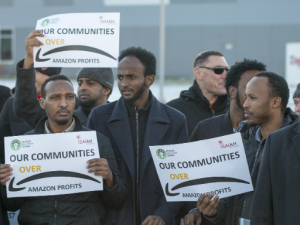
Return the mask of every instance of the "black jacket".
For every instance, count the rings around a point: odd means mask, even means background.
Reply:
[[[20,209],[20,213],[18,219],[20,225],[36,225],[40,224],[47,225],[64,225],[68,224],[89,225],[102,225],[105,218],[107,208],[121,208],[125,201],[127,196],[127,188],[123,180],[119,171],[112,147],[108,138],[101,134],[97,133],[98,144],[101,157],[107,159],[111,170],[113,172],[115,180],[115,184],[112,189],[108,189],[104,183],[102,192],[96,191],[74,194],[50,196],[19,198],[7,198],[5,187],[2,186],[2,198],[7,209],[13,211]],[[44,134],[44,124],[48,117],[44,117],[38,124],[35,129],[25,134],[27,135],[36,134]],[[89,131],[91,130],[82,126],[78,118],[74,116],[76,122],[74,132],[83,131]]]
[[[11,92],[9,88],[5,86],[0,85],[0,113],[7,99],[11,96]]]
[[[15,98],[11,97],[6,102],[0,115],[0,157],[1,163],[5,164],[3,163],[5,162],[4,141],[4,137],[22,135],[31,130],[32,130],[23,120],[16,116],[13,110],[13,103],[14,99]]]
[[[209,218],[212,222],[217,223],[228,225],[238,225],[239,218],[242,217],[250,220],[252,212],[251,213],[253,195],[254,191],[234,196],[227,198],[223,201],[220,200],[217,211],[217,215],[213,218]],[[257,175],[260,167],[260,162],[263,155],[263,147],[265,143],[265,139],[262,143],[262,147],[256,139],[255,136],[258,126],[249,129],[246,133],[242,134],[243,142],[247,160],[254,190],[256,190]],[[295,123],[299,121],[299,116],[293,112],[290,108],[287,108],[285,114],[285,121],[282,127]],[[254,166],[255,161],[255,168]]]
[[[218,97],[217,101],[213,104],[212,108],[214,112],[211,110],[209,101],[205,98],[200,90],[196,81],[194,83],[187,91],[182,91],[179,98],[172,100],[166,104],[178,110],[184,114],[186,118],[187,122],[188,134],[190,136],[197,124],[201,121],[211,117],[224,114],[227,112],[229,104],[228,103],[228,99],[227,95],[221,96]]]
[[[35,71],[33,67],[31,67],[28,69],[23,69],[24,59],[18,63],[16,67],[17,75],[15,91],[14,100],[14,110],[15,114],[29,125],[33,130],[37,124],[42,118],[46,116],[45,110],[41,108],[39,102],[37,98],[37,93],[35,85]],[[79,106],[78,99],[76,98],[75,112]],[[75,116],[77,114],[74,112]]]
[[[251,225],[298,225],[300,220],[300,215],[299,211],[300,201],[299,189],[300,185],[300,123],[296,123],[294,124],[279,130],[269,135],[266,141],[263,157],[260,168],[256,189],[260,191],[255,192],[254,196],[251,223]]]
[[[118,218],[116,224],[121,225],[125,224],[132,225],[136,225],[136,201],[139,196],[140,212],[142,222],[148,215],[156,215],[161,217],[167,225],[173,224],[173,219],[181,207],[181,203],[175,202],[167,202],[150,152],[149,146],[183,143],[188,141],[185,116],[177,111],[161,103],[153,96],[149,114],[147,120],[145,133],[141,157],[141,161],[139,171],[135,170],[135,166],[132,137],[127,109],[122,96],[118,101],[96,107],[92,111],[89,116],[88,127],[106,135],[110,140],[112,144],[120,170],[124,179],[128,186],[128,197],[123,208],[114,212]],[[140,177],[138,185],[136,179],[138,172]],[[137,184],[139,188],[136,188]]]

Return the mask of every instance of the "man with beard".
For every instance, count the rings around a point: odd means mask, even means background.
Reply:
[[[266,70],[266,66],[262,63],[258,62],[255,60],[246,60],[238,62],[230,68],[227,74],[225,81],[225,85],[228,96],[230,100],[230,106],[228,112],[224,115],[219,116],[210,118],[200,122],[196,127],[189,140],[190,141],[196,141],[218,137],[231,134],[238,132],[244,133],[247,131],[248,127],[245,120],[243,105],[245,101],[245,90],[248,83],[258,72]],[[199,211],[196,207],[197,202],[190,202],[185,204],[189,213],[185,216],[184,221],[184,225],[212,224],[204,218],[201,224],[201,215]],[[223,199],[220,201],[224,201]]]
[[[246,97],[246,100],[244,104],[244,111],[248,126],[252,127],[246,133],[242,135],[244,144],[245,151],[253,185],[254,191],[248,193],[242,194],[227,198],[227,201],[221,201],[217,195],[212,201],[210,200],[214,197],[213,193],[209,195],[205,194],[198,199],[197,206],[200,212],[208,219],[216,224],[221,223],[228,225],[238,225],[251,219],[252,211],[252,201],[254,192],[260,192],[265,190],[261,190],[256,186],[258,174],[260,169],[260,164],[263,154],[267,136],[271,133],[277,130],[299,121],[299,117],[291,109],[287,107],[289,96],[289,89],[287,83],[284,78],[274,73],[268,72],[260,72],[247,84],[245,93]],[[261,194],[264,195],[265,191]]]
[[[225,83],[226,73],[229,69],[228,65],[224,57],[221,53],[214,51],[204,51],[195,58],[193,65],[193,71],[195,79],[193,85],[186,91],[182,91],[179,98],[172,100],[166,104],[178,110],[184,114],[187,121],[188,135],[190,136],[198,123],[201,121],[211,117],[221,115],[226,113],[228,109],[228,98],[226,94]]]
[[[108,224],[111,221],[116,224],[147,225],[157,224],[156,225],[172,224],[173,220],[178,212],[181,204],[176,202],[166,202],[166,200],[150,153],[149,146],[182,143],[187,142],[188,138],[185,118],[183,114],[159,102],[153,95],[149,89],[155,80],[156,68],[156,60],[154,55],[144,49],[132,47],[122,51],[119,57],[118,74],[118,86],[122,96],[118,101],[99,106],[93,109],[89,117],[88,127],[106,135],[110,139],[116,156],[117,162],[123,177],[128,186],[128,196],[123,208],[113,213],[109,212],[110,216],[115,219],[107,220]]]
[[[1,198],[5,206],[10,210],[14,211],[20,209],[20,213],[18,219],[20,224],[26,225],[37,224],[55,224],[59,225],[72,224],[102,225],[105,218],[108,206],[118,208],[125,202],[127,190],[126,186],[120,175],[110,142],[108,138],[97,132],[97,139],[100,157],[88,160],[86,166],[82,165],[91,173],[103,177],[103,191],[93,191],[80,193],[49,196],[31,197],[7,198],[5,186],[14,172],[8,163],[0,166]],[[73,85],[67,77],[62,75],[57,75],[51,77],[44,82],[41,88],[41,94],[40,105],[46,112],[47,116],[41,119],[34,130],[30,131],[25,135],[33,135],[74,132],[91,131],[82,126],[78,118],[72,114],[75,108],[75,97]],[[54,140],[54,144],[60,145]]]
[[[77,76],[78,88],[77,92],[78,94],[79,103],[80,107],[76,110],[75,110],[74,114],[78,116],[83,126],[86,126],[88,116],[92,109],[97,106],[102,105],[107,103],[108,98],[112,91],[114,82],[113,73],[112,68],[84,68],[79,71]]]
[[[26,55],[24,60],[20,61],[17,65],[17,70],[16,91],[13,104],[15,113],[32,128],[34,128],[40,119],[46,115],[44,110],[39,106],[39,102],[36,98],[40,91],[40,88],[35,88],[34,84],[42,84],[44,80],[48,78],[47,76],[41,77],[38,79],[35,75],[39,74],[33,69],[33,47],[42,45],[44,44],[35,37],[42,37],[44,36],[39,29],[31,32],[25,41],[26,45]],[[84,68],[79,73],[77,79],[79,87],[78,89],[79,103],[83,105],[73,113],[80,118],[83,126],[86,126],[87,118],[89,113],[92,108],[101,104],[105,104],[113,88],[113,73],[111,68]]]

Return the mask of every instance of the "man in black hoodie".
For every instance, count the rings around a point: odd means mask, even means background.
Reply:
[[[225,83],[226,73],[229,68],[224,56],[220,53],[215,51],[206,51],[199,54],[195,59],[193,65],[193,70],[195,78],[194,84],[186,91],[182,91],[179,98],[172,100],[166,104],[178,110],[184,114],[187,121],[188,135],[190,136],[198,123],[203,120],[215,116],[225,114],[227,111],[229,106],[225,87]]]
[[[199,198],[197,204],[199,211],[215,224],[238,225],[240,219],[244,220],[245,219],[250,220],[252,213],[252,201],[254,192],[260,192],[261,190],[256,186],[260,164],[263,154],[267,136],[271,133],[277,130],[295,123],[299,122],[299,116],[287,107],[289,96],[289,88],[284,78],[274,73],[268,72],[260,72],[247,84],[245,93],[246,97],[246,100],[243,106],[247,124],[251,127],[242,137],[254,191],[230,197],[226,199],[226,201],[219,200],[218,195],[211,201],[213,194],[209,195],[204,195]]]

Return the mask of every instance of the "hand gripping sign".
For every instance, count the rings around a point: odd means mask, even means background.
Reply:
[[[250,175],[243,145],[240,133],[215,138],[182,144],[158,146],[149,146],[159,178],[166,197],[167,201],[197,201],[201,194],[212,192],[222,198],[252,191],[253,189]]]
[[[88,159],[100,158],[96,133],[95,131],[86,131],[84,132],[76,132],[52,134],[29,135],[9,137],[5,137],[5,162],[13,167],[11,178],[6,185],[8,197],[18,197],[41,196],[67,194],[91,191],[98,191],[103,190],[103,185],[102,176],[97,176],[92,173],[88,173],[87,164]]]
[[[119,54],[119,37],[120,17],[120,13],[73,13],[69,14],[63,14],[55,15],[43,18],[37,21],[36,29],[41,31],[46,36],[37,38],[45,45],[38,47],[34,47],[34,66],[37,67],[117,67],[117,58]]]

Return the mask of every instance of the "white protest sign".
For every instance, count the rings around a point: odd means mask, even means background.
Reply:
[[[21,136],[5,137],[5,162],[13,168],[11,178],[6,185],[8,197],[18,197],[41,196],[67,194],[103,190],[103,183],[102,176],[97,176],[92,173],[88,173],[87,162],[89,159],[100,158],[98,147],[96,131],[86,131],[84,132],[74,132],[54,134],[26,135]]]
[[[251,179],[240,133],[234,134],[206,140],[174,145],[150,146],[150,149],[158,175],[166,197],[166,201],[197,201],[201,194],[208,192],[213,192],[221,198],[227,197],[251,191],[253,190]]]
[[[297,84],[300,83],[300,42],[296,43],[287,43],[286,46],[286,70],[285,74],[287,82],[289,86],[290,92],[290,98],[289,100],[291,107],[294,107],[293,100],[293,95],[295,91]]]
[[[119,54],[119,39],[120,17],[120,13],[72,13],[70,14],[59,14],[43,18],[37,21],[36,30],[41,30],[45,36],[37,38],[44,44],[39,47],[34,47],[34,67],[117,67],[117,58]]]

